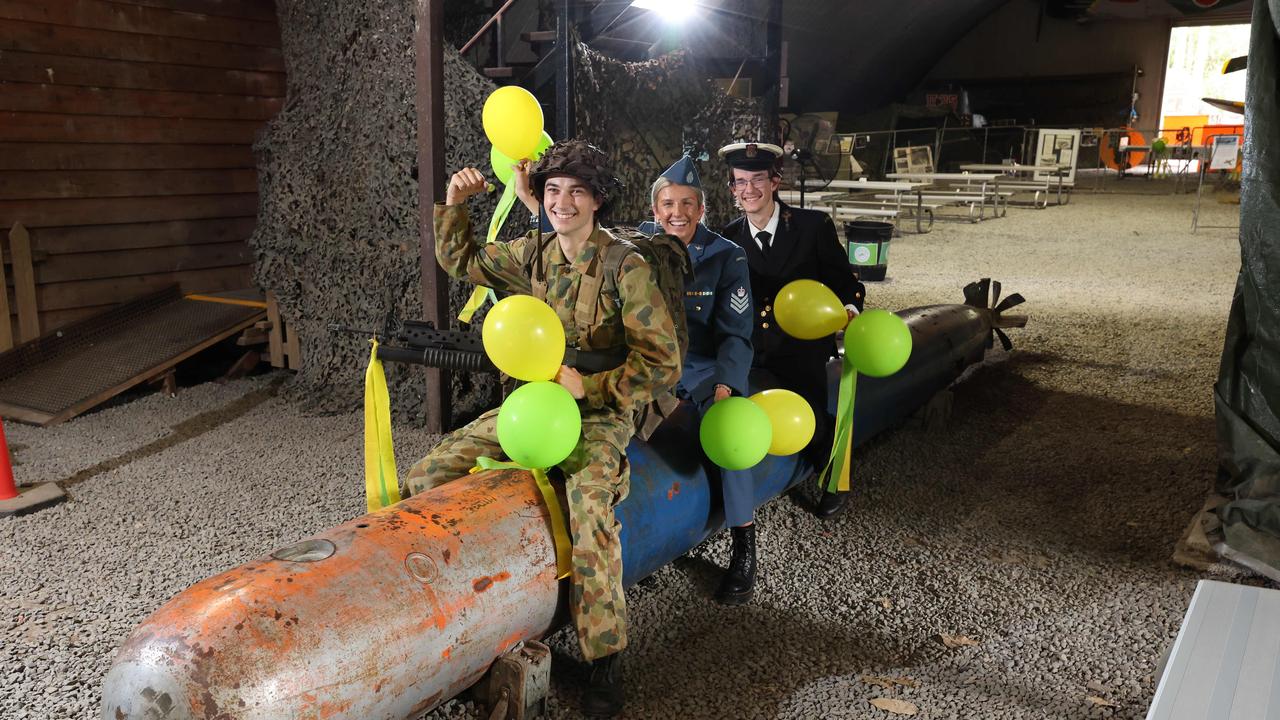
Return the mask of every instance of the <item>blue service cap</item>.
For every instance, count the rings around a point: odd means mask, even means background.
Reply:
[[[701,190],[702,188],[699,175],[693,158],[686,154],[674,163],[660,175],[675,184],[690,186]]]

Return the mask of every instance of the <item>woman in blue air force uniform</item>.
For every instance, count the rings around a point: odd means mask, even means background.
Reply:
[[[694,161],[687,154],[665,171],[653,184],[651,196],[655,221],[641,224],[639,230],[646,233],[666,232],[685,242],[694,266],[694,278],[686,287],[685,307],[688,323],[689,345],[676,393],[695,404],[701,415],[716,402],[734,395],[747,395],[747,376],[752,363],[752,302],[747,257],[744,250],[701,224],[706,202]],[[726,604],[743,604],[751,598],[756,572],[754,509],[754,487],[749,470],[733,471],[721,469],[726,524],[732,529],[731,562],[716,594],[716,600]]]

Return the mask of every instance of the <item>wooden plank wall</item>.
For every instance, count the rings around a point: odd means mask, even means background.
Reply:
[[[252,257],[246,241],[255,226],[258,185],[250,146],[256,133],[280,109],[285,91],[285,73],[273,0],[0,0],[0,242],[10,263],[7,236],[14,223],[24,224],[30,231],[41,332],[45,332],[177,281],[186,292],[211,292],[250,286]],[[8,272],[11,321],[18,339],[12,272]]]

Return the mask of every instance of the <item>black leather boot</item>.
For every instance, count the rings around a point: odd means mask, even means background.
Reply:
[[[717,602],[728,605],[740,605],[749,601],[752,595],[756,576],[756,557],[755,524],[747,526],[731,528],[732,546],[730,564],[715,595]]]
[[[816,516],[821,519],[829,519],[835,516],[846,506],[850,492],[830,492],[824,490],[814,511]]]
[[[622,711],[625,701],[621,657],[620,652],[592,661],[588,686],[584,692],[582,702],[583,714],[593,717],[612,718]]]

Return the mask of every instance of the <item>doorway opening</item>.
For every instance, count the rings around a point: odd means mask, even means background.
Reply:
[[[1229,60],[1248,54],[1250,26],[1245,24],[1183,26],[1172,28],[1161,109],[1161,135],[1172,135],[1185,128],[1193,134],[1192,144],[1203,147],[1216,134],[1240,134],[1243,130],[1243,115],[1205,102],[1203,98],[1240,102],[1244,100],[1246,74],[1243,70],[1224,74],[1223,70]],[[1173,136],[1165,139],[1172,143]]]

